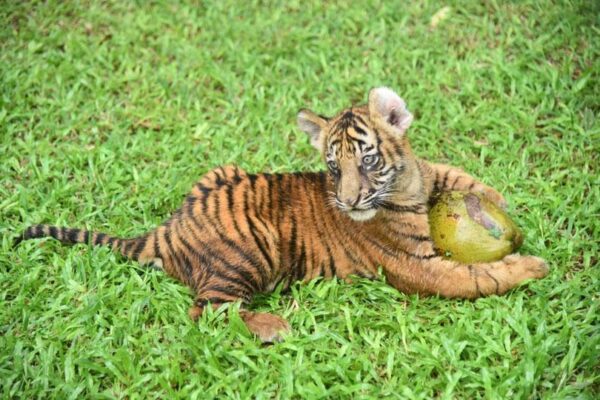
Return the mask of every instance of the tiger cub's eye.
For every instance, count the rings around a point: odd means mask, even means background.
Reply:
[[[330,170],[332,171],[336,171],[338,170],[338,166],[337,162],[333,161],[328,161],[327,164]]]
[[[363,157],[362,162],[364,166],[369,167],[375,165],[379,159],[380,158],[376,155],[367,155]]]

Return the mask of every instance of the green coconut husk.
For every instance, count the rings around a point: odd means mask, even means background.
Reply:
[[[515,252],[523,243],[523,234],[506,212],[480,194],[468,192],[453,191],[442,193],[429,211],[429,218],[431,233],[437,252],[447,258],[465,263],[497,261],[507,255]]]

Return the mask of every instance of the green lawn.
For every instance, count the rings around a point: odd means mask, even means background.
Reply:
[[[593,1],[466,2],[292,1],[269,7],[255,2],[206,1],[195,4],[100,2],[3,2],[0,11],[0,397],[4,398],[360,398],[529,399],[598,398],[600,394],[600,276],[598,262],[600,234],[600,7]],[[133,236],[154,228],[176,209],[193,183],[205,172],[223,163],[235,163],[250,171],[323,170],[318,156],[295,125],[296,110],[307,106],[325,115],[364,100],[370,87],[388,85],[403,95],[416,118],[410,133],[414,150],[425,158],[461,166],[507,195],[510,211],[527,236],[523,251],[549,260],[550,275],[504,295],[471,302],[405,296],[380,281],[318,281],[258,299],[252,307],[286,316],[294,332],[285,342],[265,348],[248,333],[236,313],[207,313],[195,324],[186,315],[192,300],[189,290],[159,272],[145,270],[101,248],[63,246],[52,240],[33,241],[11,248],[14,234],[33,223],[53,223]],[[432,17],[446,5],[450,11],[433,28]]]

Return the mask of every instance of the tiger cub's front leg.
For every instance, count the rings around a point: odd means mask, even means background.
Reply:
[[[443,164],[438,164],[425,162],[425,169],[428,173],[426,177],[430,179],[430,194],[446,191],[468,191],[482,194],[501,208],[505,209],[507,204],[502,194],[493,188],[479,181],[459,168]]]

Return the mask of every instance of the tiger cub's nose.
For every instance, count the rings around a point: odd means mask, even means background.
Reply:
[[[350,207],[355,207],[359,202],[361,197],[360,195],[355,198],[351,197],[346,198],[344,201],[345,204]]]

